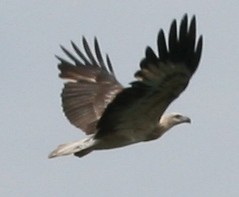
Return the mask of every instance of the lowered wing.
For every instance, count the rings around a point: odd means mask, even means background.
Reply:
[[[95,138],[100,137],[113,132],[124,132],[133,131],[138,132],[139,135],[145,136],[145,132],[156,125],[157,125],[162,115],[171,102],[178,97],[187,86],[190,79],[196,70],[198,66],[202,50],[202,36],[196,41],[196,20],[194,16],[188,26],[188,18],[186,14],[180,23],[179,31],[177,31],[177,27],[176,20],[173,21],[169,32],[168,43],[166,42],[163,30],[160,30],[157,43],[158,47],[158,57],[150,47],[147,47],[146,52],[146,57],[140,62],[140,70],[135,73],[137,80],[131,83],[131,87],[125,89],[118,94],[113,101],[107,107],[97,125],[98,131]],[[134,137],[136,133],[124,134],[127,135]]]
[[[97,40],[96,38],[94,43],[95,47],[95,51],[96,59],[93,55],[85,38],[83,38],[83,43],[85,54],[72,42],[72,46],[78,57],[76,57],[67,50],[62,46],[61,47],[65,54],[71,59],[73,63],[67,61],[57,56],[60,61],[58,65],[60,72],[59,76],[64,79],[70,80],[65,83],[62,93],[62,102],[63,110],[66,116],[70,122],[74,125],[79,128],[87,134],[91,134],[96,132],[96,126],[98,121],[101,117],[103,112],[108,104],[112,101],[116,94],[122,90],[122,87],[115,77],[112,65],[108,56],[106,56],[106,64],[102,56]]]

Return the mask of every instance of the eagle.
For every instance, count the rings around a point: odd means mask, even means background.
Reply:
[[[168,39],[166,40],[164,30],[160,30],[157,37],[157,53],[154,52],[152,48],[148,46],[145,52],[145,56],[140,63],[140,69],[134,74],[135,80],[127,87],[123,87],[116,77],[109,56],[103,57],[97,39],[94,39],[94,54],[84,36],[82,40],[84,52],[73,42],[71,43],[76,55],[71,54],[65,47],[61,46],[63,51],[70,60],[70,62],[56,55],[59,61],[58,67],[60,71],[59,77],[66,80],[62,93],[62,105],[65,115],[70,122],[72,124],[84,132],[87,136],[86,138],[76,141],[59,145],[54,151],[49,154],[49,158],[53,158],[72,154],[78,157],[82,157],[96,150],[101,150],[117,148],[141,142],[146,142],[160,138],[163,134],[174,126],[183,123],[191,123],[190,118],[179,113],[163,114],[169,105],[184,91],[197,68],[201,57],[203,41],[201,34],[197,40],[196,31],[196,19],[194,14],[189,22],[188,17],[186,13],[178,26],[175,18],[172,22],[169,31]]]

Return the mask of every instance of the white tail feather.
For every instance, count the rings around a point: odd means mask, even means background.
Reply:
[[[77,155],[79,156],[83,156],[87,154],[93,150],[93,146],[95,143],[95,141],[93,137],[89,137],[82,140],[77,141],[64,144],[59,145],[56,149],[49,154],[48,158],[53,158],[61,156],[64,156],[80,152],[81,150],[82,152],[82,154]]]

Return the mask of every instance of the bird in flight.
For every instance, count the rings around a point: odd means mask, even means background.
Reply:
[[[88,135],[85,139],[59,145],[54,151],[50,153],[49,158],[73,154],[78,157],[82,157],[96,150],[110,149],[122,147],[136,143],[150,141],[160,138],[163,134],[174,126],[183,123],[190,123],[190,118],[179,113],[163,114],[169,105],[184,91],[197,68],[200,60],[202,49],[202,35],[197,40],[196,31],[196,20],[194,15],[189,22],[186,14],[178,27],[176,20],[172,22],[167,41],[163,30],[159,31],[157,39],[157,54],[149,47],[146,48],[145,56],[141,61],[139,70],[134,75],[136,79],[130,83],[130,87],[123,87],[116,77],[109,57],[103,58],[100,49],[97,39],[94,40],[94,54],[83,36],[83,41],[84,53],[73,42],[71,43],[76,55],[74,55],[62,46],[61,48],[71,61],[69,61],[57,56],[60,62],[58,65],[60,72],[59,77],[67,80],[62,91],[62,104],[64,113],[70,122]]]

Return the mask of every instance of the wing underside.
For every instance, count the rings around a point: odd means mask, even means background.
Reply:
[[[63,110],[66,116],[70,122],[74,125],[79,128],[87,134],[91,134],[96,132],[96,127],[97,123],[106,107],[112,100],[118,92],[122,90],[122,87],[115,77],[112,65],[108,56],[106,58],[106,64],[100,52],[99,44],[95,38],[95,49],[96,59],[94,56],[85,38],[83,38],[83,43],[85,54],[72,42],[72,46],[78,57],[76,57],[63,47],[61,48],[64,52],[69,58],[73,63],[69,62],[64,59],[57,57],[60,61],[58,67],[60,71],[59,75],[61,78],[69,80],[69,81],[65,83],[62,93],[62,102]]]

